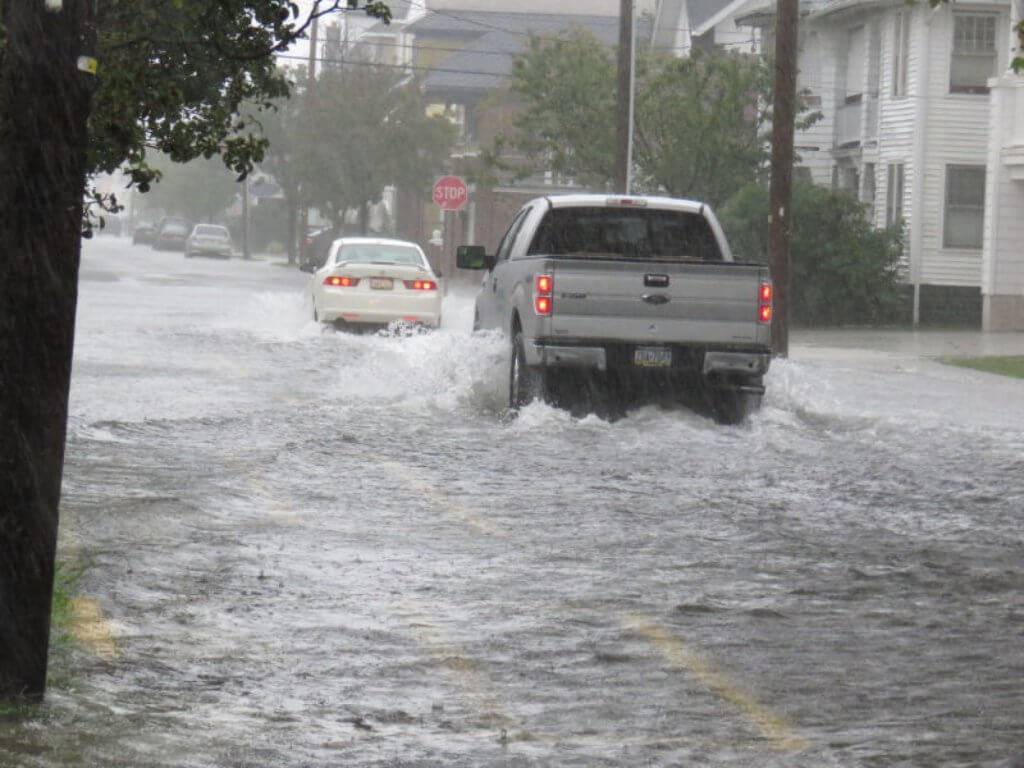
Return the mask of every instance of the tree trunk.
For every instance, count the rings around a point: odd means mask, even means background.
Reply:
[[[50,11],[42,0],[9,0],[1,5],[7,45],[0,56],[0,371],[0,700],[41,698],[45,690],[51,603],[74,332],[80,250],[80,231],[86,169],[87,127],[93,76],[77,69],[78,56],[91,54],[90,0],[63,0],[63,9]]]
[[[360,234],[364,236],[368,235],[369,225],[369,206],[367,202],[364,202],[360,204],[358,211],[358,215]]]
[[[298,232],[298,206],[293,202],[291,197],[287,198],[288,216],[287,222],[288,238],[288,243],[287,252],[289,265],[296,265],[298,251],[301,246],[298,245],[301,239]],[[305,232],[301,237],[304,238]]]

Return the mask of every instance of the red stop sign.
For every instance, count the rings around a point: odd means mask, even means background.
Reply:
[[[458,210],[468,201],[468,187],[463,179],[453,176],[446,176],[437,180],[433,188],[433,198],[436,204],[443,210]]]

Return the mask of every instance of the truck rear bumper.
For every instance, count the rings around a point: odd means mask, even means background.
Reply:
[[[593,346],[565,346],[551,345],[535,341],[526,345],[526,362],[530,365],[544,365],[550,367],[567,367],[584,368],[602,371],[606,371],[608,367],[605,347]]]
[[[576,344],[554,343],[547,339],[534,339],[525,344],[526,364],[556,368],[581,368],[604,372],[610,369],[634,368],[633,353],[635,346],[646,346],[620,342],[605,344]],[[688,345],[666,345],[674,348],[672,369],[698,371],[705,376],[754,378],[764,375],[770,366],[771,354],[764,350],[710,350]]]
[[[770,353],[746,352],[706,351],[704,355],[702,370],[703,375],[714,374],[742,374],[750,376],[759,376],[767,372],[770,364]]]

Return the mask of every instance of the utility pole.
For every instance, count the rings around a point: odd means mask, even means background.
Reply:
[[[308,57],[308,75],[306,97],[307,110],[311,112],[315,102],[316,70],[318,38],[318,25],[319,17],[313,17],[310,32],[310,41]],[[299,218],[298,246],[297,251],[300,255],[300,262],[302,250],[309,228],[309,203],[304,201],[300,203],[301,207]]]
[[[775,39],[775,72],[772,123],[771,177],[769,195],[769,258],[774,291],[772,328],[773,352],[778,357],[788,357],[788,347],[790,304],[790,282],[789,271],[791,232],[792,173],[794,158],[794,133],[797,59],[798,0],[778,0]]]
[[[4,53],[0,60],[0,279],[0,455],[0,704],[42,698],[45,692],[60,499],[64,458],[79,269],[82,204],[86,183],[89,114],[95,82],[95,3],[87,0],[3,3]]]
[[[250,225],[249,178],[247,177],[241,182],[242,188],[242,247],[243,259],[247,260],[251,259]]]
[[[618,84],[616,134],[615,192],[629,194],[631,190],[632,128],[633,118],[633,64],[634,60],[633,41],[633,21],[634,17],[633,0],[620,0],[620,27],[618,55],[617,80]]]

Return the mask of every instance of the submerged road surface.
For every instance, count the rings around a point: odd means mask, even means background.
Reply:
[[[773,363],[764,407],[746,426],[730,429],[683,408],[645,406],[612,423],[531,404],[514,420],[504,414],[505,345],[497,336],[471,334],[472,293],[449,294],[441,331],[408,337],[352,336],[317,327],[302,295],[308,276],[269,262],[195,260],[104,237],[87,243],[83,261],[59,556],[86,570],[75,588],[80,650],[54,667],[61,677],[38,714],[0,724],[0,765],[7,766],[768,766],[999,766],[1024,751],[1024,382],[958,369],[894,349],[835,350],[826,335],[794,335],[792,359]]]

